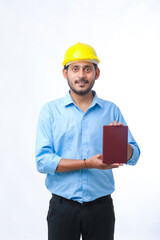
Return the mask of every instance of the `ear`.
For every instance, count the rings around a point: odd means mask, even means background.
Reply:
[[[99,78],[100,74],[100,70],[97,66],[96,72],[96,76],[95,80],[97,80]]]
[[[67,79],[67,69],[62,68],[64,69],[62,70],[64,78]]]

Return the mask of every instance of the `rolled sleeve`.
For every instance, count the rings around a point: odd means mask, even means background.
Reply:
[[[48,162],[45,166],[45,172],[53,175],[55,172],[59,163],[62,158],[57,155],[56,154],[53,158],[53,161],[48,161]]]
[[[140,150],[138,145],[134,139],[131,133],[129,127],[128,130],[128,142],[132,147],[133,148],[133,152],[132,157],[128,160],[127,165],[131,165],[133,166],[137,164],[135,163],[137,163],[140,156]],[[116,105],[116,120],[119,122],[125,124],[123,125],[127,125],[123,116],[119,108]]]
[[[54,175],[56,171],[58,165],[61,159],[62,158],[57,155],[53,154],[41,154],[38,158],[38,156],[36,157],[37,169],[40,173],[42,173]]]
[[[36,138],[35,151],[35,156],[37,168],[38,171],[42,173],[49,174],[55,174],[56,169],[61,159],[61,157],[57,155],[55,150],[54,145],[52,133],[52,125],[54,120],[52,114],[51,114],[47,105],[45,105],[42,109],[40,113],[38,121]]]
[[[131,158],[128,160],[127,165],[136,165],[136,164],[138,160],[140,155],[140,151],[138,146],[133,144],[129,144],[131,145],[133,149],[133,153]]]

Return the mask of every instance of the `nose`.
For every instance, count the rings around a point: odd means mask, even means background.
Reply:
[[[85,71],[84,70],[80,68],[78,72],[78,77],[81,78],[85,78]]]

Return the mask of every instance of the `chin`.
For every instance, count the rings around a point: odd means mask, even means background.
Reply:
[[[85,95],[91,91],[91,89],[82,90],[78,90],[72,89],[72,90],[75,94],[83,96],[84,95]]]

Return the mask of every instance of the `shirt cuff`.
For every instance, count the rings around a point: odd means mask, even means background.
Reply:
[[[128,160],[127,165],[136,165],[137,162],[140,155],[140,153],[137,147],[138,146],[136,146],[132,144],[129,145],[131,145],[133,149],[133,153],[131,158]]]
[[[52,160],[53,161],[48,161],[46,165],[45,166],[45,172],[48,174],[54,175],[56,170],[59,163],[62,158],[63,157],[59,157],[58,155],[55,155]]]

